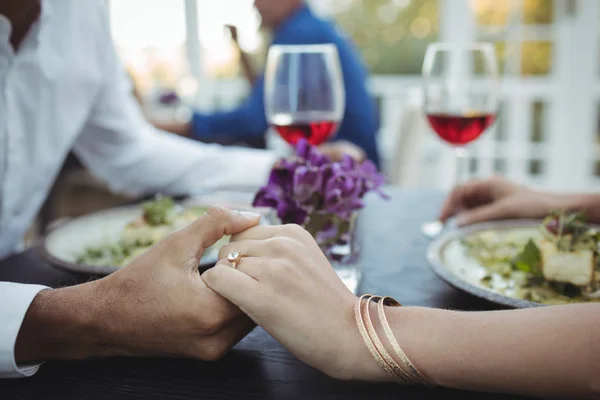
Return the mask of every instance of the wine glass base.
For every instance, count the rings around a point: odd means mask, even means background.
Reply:
[[[434,239],[438,237],[444,229],[445,225],[444,223],[438,220],[426,223],[424,223],[421,227],[421,231],[423,235],[430,239]]]

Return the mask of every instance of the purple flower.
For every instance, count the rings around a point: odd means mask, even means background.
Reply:
[[[312,201],[315,197],[315,195],[319,195],[322,190],[322,172],[318,167],[308,166],[299,166],[295,171],[293,183],[293,196],[299,203],[309,207],[317,205]]]
[[[307,210],[298,205],[297,201],[291,200],[284,202],[280,202],[277,208],[277,214],[281,221],[285,223],[297,224],[303,226],[307,221],[309,214]]]
[[[369,160],[365,160],[360,166],[358,170],[363,182],[363,187],[361,191],[361,197],[368,192],[373,191],[379,194],[383,198],[387,200],[389,197],[382,190],[381,192],[381,188],[385,183],[385,179],[383,175],[377,170],[377,168],[373,162]]]
[[[356,163],[353,158],[346,154],[342,155],[342,159],[339,164],[343,171],[347,172],[351,172],[355,171],[356,167]]]
[[[306,226],[310,225],[314,235],[322,241],[330,241],[337,238],[340,234],[337,221],[350,221],[354,212],[364,207],[362,199],[367,192],[374,191],[385,197],[381,190],[385,180],[372,162],[368,161],[359,164],[347,155],[339,162],[334,162],[305,140],[300,140],[296,147],[296,157],[279,161],[272,170],[267,185],[257,192],[253,205],[260,207],[268,207],[276,210],[279,218],[283,223],[295,223]]]
[[[332,163],[321,166],[319,169],[321,174],[322,180],[322,186],[319,192],[325,197],[327,190],[327,186],[330,180],[340,175],[345,174],[341,167],[339,163]]]
[[[279,187],[273,186],[265,186],[260,189],[256,195],[252,205],[255,207],[266,207],[276,209],[283,200],[283,193]]]
[[[180,99],[176,92],[170,91],[169,91],[164,93],[159,96],[159,103],[163,105],[172,105],[180,103]]]
[[[318,167],[327,164],[331,163],[331,159],[318,151],[317,147],[310,145],[306,139],[301,139],[296,145],[296,153],[297,157],[299,157],[301,161],[309,165]]]
[[[267,186],[275,187],[279,187],[286,193],[291,193],[293,189],[293,185],[295,170],[299,165],[295,163],[287,160],[282,160],[272,169]]]
[[[363,188],[362,182],[356,176],[340,175],[334,175],[329,180],[327,184],[325,195],[324,209],[328,212],[338,215],[342,220],[349,220],[353,212],[364,207],[360,194]]]
[[[269,185],[260,189],[253,202],[253,206],[258,207],[266,207],[274,209],[277,211],[277,215],[283,223],[293,223],[303,225],[306,221],[308,214],[308,210],[300,206],[296,200],[286,195],[280,187],[274,185],[270,186]]]

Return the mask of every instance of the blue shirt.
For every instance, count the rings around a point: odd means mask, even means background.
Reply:
[[[379,165],[379,158],[376,143],[377,120],[374,101],[370,97],[367,88],[367,72],[356,49],[345,39],[340,34],[333,25],[316,17],[308,7],[302,7],[275,31],[273,44],[295,45],[293,44],[319,44],[334,43],[337,48],[343,72],[346,95],[346,105],[344,117],[335,140],[346,140],[360,146],[367,154],[368,158]],[[232,111],[210,114],[195,113],[192,120],[193,135],[199,139],[209,139],[221,134],[238,139],[246,139],[262,137],[268,128],[264,106],[264,74],[254,86],[248,99],[238,108]]]

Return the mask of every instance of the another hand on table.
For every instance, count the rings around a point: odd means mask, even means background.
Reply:
[[[569,197],[567,196],[536,191],[501,178],[494,177],[486,180],[475,180],[454,188],[443,205],[439,219],[444,222],[451,217],[457,216],[457,225],[462,226],[492,220],[516,218],[543,218],[557,208],[569,205]]]
[[[329,157],[334,161],[340,161],[345,154],[348,155],[356,161],[361,162],[366,159],[366,154],[363,149],[352,143],[347,141],[339,140],[341,141],[328,142],[323,144],[319,146],[319,150],[323,153]]]
[[[224,247],[220,254],[221,259],[234,250],[244,255],[235,270],[227,261],[222,261],[201,276],[208,286],[235,304],[301,360],[333,377],[344,379],[381,379],[381,372],[362,343],[354,321],[353,308],[356,298],[341,281],[310,234],[297,225],[280,226],[259,226],[234,236],[230,244]]]
[[[19,363],[55,359],[76,359],[94,356],[179,356],[213,360],[218,359],[254,327],[253,322],[234,305],[207,287],[198,273],[199,261],[204,251],[225,235],[235,234],[258,224],[259,215],[238,213],[219,208],[213,208],[196,222],[170,235],[126,267],[101,280],[63,289],[42,291],[34,300],[27,314],[17,340],[16,357]]]

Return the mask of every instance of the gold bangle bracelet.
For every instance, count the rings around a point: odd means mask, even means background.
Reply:
[[[375,359],[379,366],[391,376],[395,378],[400,384],[414,384],[415,382],[410,375],[401,369],[401,368],[389,354],[379,339],[370,319],[369,311],[369,303],[374,298],[379,298],[379,296],[365,295],[360,298],[357,302],[357,308],[355,308],[358,326],[364,341]]]
[[[393,307],[401,307],[401,304],[394,299],[386,296],[387,297],[381,297],[378,303],[378,313],[380,321],[387,338],[396,354],[400,359],[411,375],[412,379],[424,385],[431,387],[435,386],[432,382],[423,375],[414,365],[406,355],[398,343],[393,333],[385,314],[384,304]],[[385,304],[387,300],[389,304]]]
[[[366,298],[367,305],[373,295],[365,294],[358,299],[355,305],[355,317],[358,328],[362,338],[365,344],[379,366],[381,368],[387,373],[391,376],[396,377],[394,372],[385,361],[381,355],[379,354],[367,332],[362,315],[362,303]]]
[[[375,348],[386,363],[401,383],[411,384],[415,383],[413,378],[409,374],[404,371],[387,351],[375,329],[370,316],[369,305],[370,301],[380,298],[380,296],[372,296],[367,300],[363,306],[364,308],[362,315],[364,324]]]

